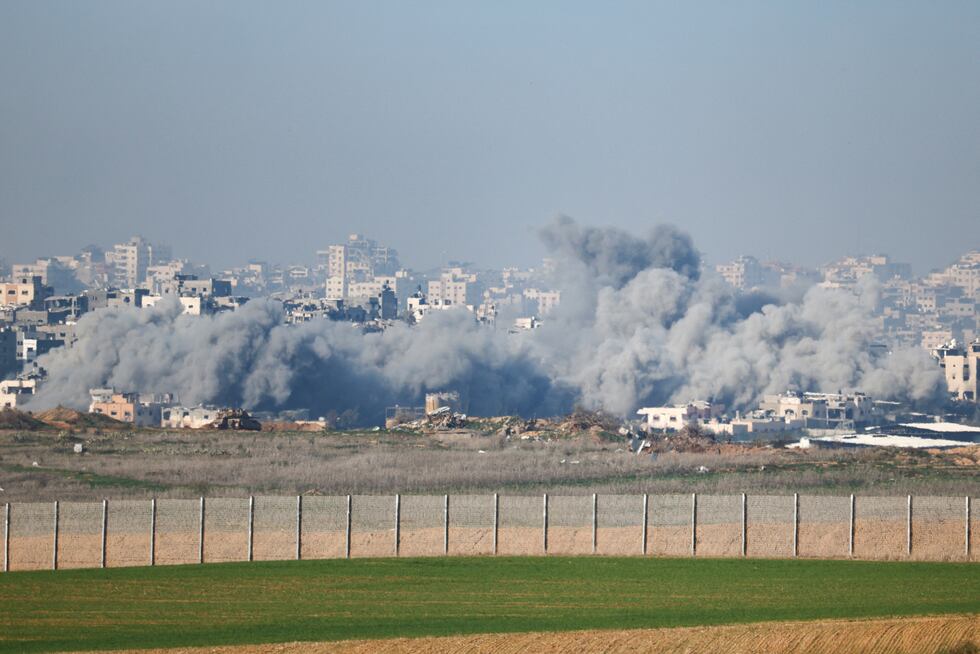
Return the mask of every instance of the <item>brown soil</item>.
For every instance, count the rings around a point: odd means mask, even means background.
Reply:
[[[302,558],[307,559],[336,558],[343,558],[345,554],[346,539],[345,532],[338,532],[326,532],[304,533],[302,544]]]
[[[85,429],[91,428],[96,429],[106,429],[127,430],[134,429],[132,424],[122,422],[100,414],[90,414],[59,406],[55,408],[35,413],[34,417],[52,427],[68,430]]]
[[[544,553],[543,546],[543,534],[541,528],[499,527],[498,532],[498,555],[540,555]]]
[[[798,545],[799,556],[815,558],[844,558],[848,556],[849,528],[847,523],[833,522],[823,523],[801,523],[799,528]]]
[[[325,643],[297,643],[155,650],[132,650],[115,654],[341,654],[372,654],[376,652],[411,654],[426,652],[514,654],[527,651],[554,654],[580,652],[601,652],[611,654],[639,652],[725,654],[755,654],[762,651],[771,654],[940,654],[944,652],[972,652],[980,640],[980,615],[918,618],[879,619],[875,620],[771,623],[725,626],[638,630],[582,631],[551,633],[498,634],[427,638],[348,641]]]
[[[35,418],[31,414],[14,409],[5,408],[0,413],[0,430],[35,431],[50,428],[47,424],[42,421]]]
[[[632,527],[599,527],[597,531],[597,553],[601,555],[614,555],[621,556],[642,554],[642,526]]]
[[[458,528],[450,527],[449,540],[449,555],[491,555],[493,551],[493,530],[489,528]]]
[[[681,526],[675,526],[649,525],[647,539],[647,550],[649,555],[660,556],[687,556],[691,554],[691,529],[689,525]]]

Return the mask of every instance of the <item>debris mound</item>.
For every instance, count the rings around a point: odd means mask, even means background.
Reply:
[[[36,431],[49,428],[49,425],[28,413],[9,408],[4,408],[0,413],[0,430]]]
[[[103,429],[131,429],[132,425],[101,414],[87,413],[61,406],[39,412],[34,416],[53,428],[68,430]]]
[[[657,452],[670,452],[668,451],[699,453],[714,450],[718,446],[714,435],[695,427],[687,426],[678,432],[669,432],[659,437],[654,436],[649,439],[652,451]]]

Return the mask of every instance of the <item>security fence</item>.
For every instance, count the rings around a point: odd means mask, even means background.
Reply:
[[[317,496],[177,499],[6,504],[3,508],[3,571],[204,563],[208,562],[406,556],[475,555],[594,555],[853,558],[883,560],[978,561],[971,539],[978,526],[969,497],[916,497],[717,495],[635,495],[537,496],[473,495]]]

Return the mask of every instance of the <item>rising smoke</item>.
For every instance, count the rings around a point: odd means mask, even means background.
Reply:
[[[750,408],[763,394],[791,389],[830,391],[856,388],[878,397],[929,403],[942,396],[942,377],[926,353],[915,350],[875,353],[872,314],[877,290],[869,284],[860,294],[815,288],[798,297],[735,294],[716,275],[700,275],[700,257],[688,236],[671,227],[657,226],[645,240],[618,230],[583,227],[563,216],[542,229],[542,238],[557,263],[556,282],[563,293],[560,306],[541,329],[517,335],[478,326],[465,311],[434,312],[414,328],[400,323],[380,333],[365,334],[348,323],[324,321],[284,326],[279,302],[256,299],[235,312],[209,317],[182,316],[176,301],[148,309],[110,309],[87,314],[77,323],[78,344],[49,353],[39,360],[51,376],[32,406],[87,406],[89,388],[106,385],[143,392],[177,392],[184,404],[208,403],[262,410],[309,408],[314,415],[350,411],[363,423],[379,423],[386,405],[417,405],[427,390],[461,390],[473,414],[553,415],[580,405],[627,416],[643,405],[711,398],[734,409]]]

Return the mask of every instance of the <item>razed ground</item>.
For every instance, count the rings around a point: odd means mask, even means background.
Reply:
[[[717,445],[698,451],[667,452],[654,457],[629,454],[624,441],[587,434],[540,440],[508,439],[475,429],[427,434],[383,431],[293,432],[138,431],[0,431],[0,503],[166,497],[241,497],[251,495],[481,493],[527,494],[648,493],[864,494],[869,495],[976,495],[980,489],[980,445],[949,451],[900,451],[884,448],[850,451],[796,451],[762,445]],[[85,454],[73,454],[74,444],[83,444]]]

